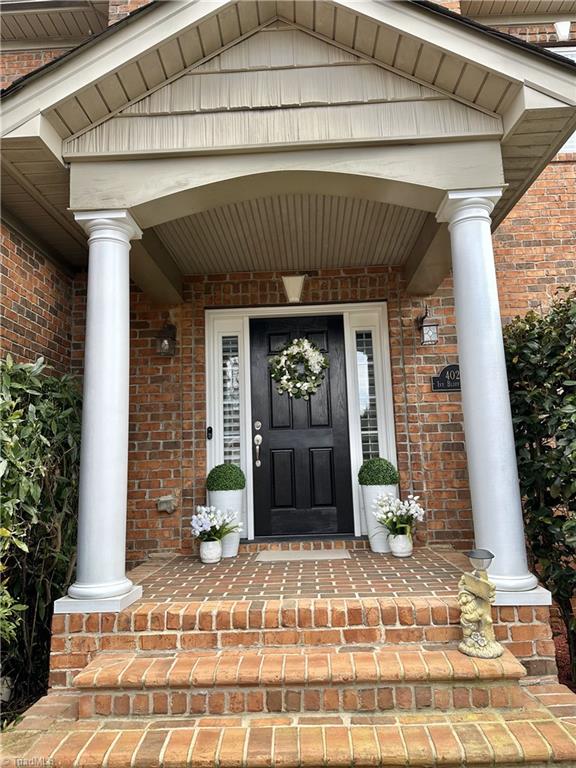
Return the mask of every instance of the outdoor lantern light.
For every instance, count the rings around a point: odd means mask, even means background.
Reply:
[[[289,303],[300,303],[304,282],[306,275],[298,275],[294,276],[283,276],[282,278],[287,298]]]
[[[157,347],[158,354],[165,356],[174,356],[176,349],[176,326],[172,324],[166,324],[160,332],[158,336]]]
[[[465,551],[464,553],[469,559],[473,568],[474,568],[476,572],[481,571],[486,571],[490,565],[495,555],[486,549],[474,549],[476,550]]]
[[[421,338],[421,345],[434,345],[438,343],[438,322],[435,320],[429,317],[429,310],[427,304],[426,306],[424,314],[418,318],[417,325],[420,330]]]

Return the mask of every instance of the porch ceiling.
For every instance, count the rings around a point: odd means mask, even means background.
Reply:
[[[369,200],[317,194],[290,194],[264,197],[218,207],[156,226],[155,231],[183,274],[206,274],[223,272],[283,270],[303,270],[357,266],[385,265],[394,266],[403,264],[414,247],[427,217],[426,212]]]

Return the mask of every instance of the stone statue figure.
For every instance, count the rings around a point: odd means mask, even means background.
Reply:
[[[473,573],[466,573],[460,578],[458,600],[461,611],[461,623],[463,631],[463,639],[459,646],[460,651],[469,656],[481,658],[496,658],[502,655],[504,649],[495,639],[491,610],[495,597],[495,586],[489,581],[486,570],[477,568]]]

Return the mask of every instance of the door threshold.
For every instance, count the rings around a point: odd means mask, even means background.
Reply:
[[[362,536],[358,537],[353,534],[303,534],[301,535],[271,536],[265,537],[256,537],[253,539],[243,539],[242,542],[247,544],[252,543],[258,544],[263,543],[297,542],[302,541],[364,541],[368,540],[368,536]]]

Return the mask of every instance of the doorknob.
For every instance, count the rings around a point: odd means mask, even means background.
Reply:
[[[261,467],[260,454],[260,447],[263,440],[262,435],[256,434],[253,441],[255,446],[255,467]]]

